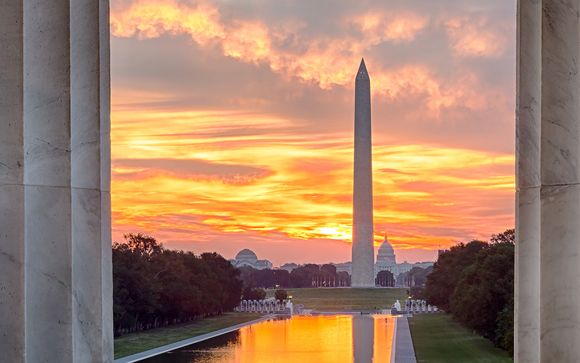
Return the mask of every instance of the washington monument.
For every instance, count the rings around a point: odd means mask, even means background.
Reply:
[[[374,264],[373,241],[374,236],[373,227],[372,163],[371,109],[370,90],[370,80],[363,58],[356,76],[355,89],[354,150],[354,177],[353,200],[352,272],[351,287],[374,287]]]

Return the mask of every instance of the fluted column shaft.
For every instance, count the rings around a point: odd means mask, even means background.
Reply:
[[[540,149],[541,81],[541,0],[518,0],[517,61],[516,140],[516,225],[515,302],[514,352],[516,363],[540,363],[540,358],[540,187],[541,183],[540,172]]]
[[[578,63],[580,59],[580,0],[544,0],[542,4],[542,85],[541,130],[541,265],[541,363],[571,363],[580,361],[580,229],[580,76],[578,72]]]
[[[23,63],[22,0],[0,0],[0,168],[0,360],[4,359],[8,362],[20,363],[24,362],[24,342],[25,326],[23,301],[24,297],[24,199],[23,174],[23,120],[22,109],[23,105],[22,94]]]
[[[0,54],[0,260],[0,360],[10,362],[112,362],[112,294],[109,185],[110,175],[108,0],[68,0],[0,0],[0,40],[3,50]]]

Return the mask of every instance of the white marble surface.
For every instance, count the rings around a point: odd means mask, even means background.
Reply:
[[[43,0],[26,0],[24,4],[24,61],[24,101],[25,177],[26,185],[39,185],[68,187],[70,183],[70,92],[69,29],[69,2],[64,0],[47,2]]]
[[[536,187],[541,185],[540,164],[540,143],[541,125],[540,120],[541,108],[541,5],[539,0],[518,0],[518,27],[517,52],[517,72],[516,123],[516,166],[517,188]]]
[[[580,311],[579,307],[580,295],[580,235],[578,231],[580,216],[580,185],[569,185],[567,186],[543,186],[542,191],[542,215],[541,234],[542,238],[541,259],[541,359],[541,363],[572,363],[580,361]]]
[[[579,17],[578,12],[580,8],[578,0],[554,0],[543,2],[542,63],[542,141],[541,145],[542,179],[542,185],[558,185],[580,183],[580,76],[578,66],[580,59]]]
[[[72,298],[71,233],[71,197],[70,188],[42,186],[26,186],[25,189],[26,259],[26,359],[30,362],[72,362],[72,312],[71,308]]]
[[[108,363],[113,361],[114,342],[113,331],[113,282],[112,259],[112,251],[111,246],[112,242],[111,229],[111,204],[110,193],[107,191],[100,191],[101,201],[101,261],[101,299],[102,307],[101,311],[102,327],[102,363]]]
[[[355,110],[354,133],[354,167],[353,200],[353,234],[352,257],[352,270],[351,287],[374,287],[374,257],[373,242],[374,238],[373,217],[372,165],[372,138],[370,79],[364,61],[362,61],[357,74],[355,84]]]
[[[99,0],[99,33],[100,39],[99,55],[100,63],[99,74],[100,92],[99,96],[100,104],[100,152],[101,228],[101,285],[102,292],[101,299],[103,307],[101,316],[102,322],[102,362],[106,363],[113,362],[114,341],[113,332],[113,294],[111,236],[111,210],[110,185],[111,181],[110,106],[110,37],[109,14],[109,0]]]
[[[24,8],[24,105],[25,188],[26,297],[26,360],[34,362],[71,362],[73,345],[72,327],[71,204],[70,179],[70,134],[71,130],[70,101],[69,2],[63,0],[51,2],[40,0],[26,0]]]
[[[17,0],[4,2],[0,14],[0,43],[2,47],[0,54],[0,353],[0,360],[18,363],[24,363],[24,336],[25,332],[24,305],[24,194],[23,185],[22,100],[22,1]]]
[[[92,0],[76,0],[71,3],[71,71],[71,165],[72,169],[71,178],[71,185],[75,188],[86,188],[98,190],[100,186],[100,176],[101,172],[100,163],[100,136],[101,132],[100,127],[100,85],[99,28],[99,2]]]
[[[102,265],[101,256],[103,252],[101,246],[101,199],[100,190],[72,188],[72,256],[73,316],[74,362],[92,362],[101,361],[103,329],[102,312],[103,308],[102,299]]]
[[[540,196],[541,174],[540,164],[541,122],[540,118],[541,106],[541,33],[542,15],[541,2],[537,0],[518,0],[517,69],[516,127],[516,242],[515,273],[514,358],[517,363],[540,363],[540,357],[540,231]]]
[[[101,197],[101,119],[100,57],[99,41],[101,36],[100,31],[99,2],[88,0],[79,0],[71,3],[71,175],[72,197],[72,220],[73,312],[73,361],[78,362],[89,362],[106,361],[103,356],[104,332],[103,306],[111,306],[103,304],[103,253]],[[110,254],[110,242],[108,248]]]
[[[2,47],[0,54],[0,174],[0,185],[7,184],[22,184],[22,170],[23,160],[22,137],[22,32],[22,1],[10,1],[3,5],[0,15],[0,43]]]
[[[577,305],[580,300],[580,183],[580,81],[578,62],[580,58],[580,0],[553,0],[543,2],[542,55],[542,125],[541,159],[542,165],[541,220],[541,363],[571,363],[580,361],[580,310]]]
[[[24,188],[20,185],[0,185],[0,318],[0,348],[1,356],[0,361],[5,358],[7,362],[24,363],[24,337],[25,331],[24,302]],[[0,125],[0,133],[2,128]]]
[[[0,42],[9,52],[0,52],[0,317],[0,362],[113,362],[111,237],[110,204],[110,95],[108,0],[50,1],[28,0],[5,2],[0,13]]]
[[[540,187],[521,189],[516,195],[516,218],[517,222],[516,237],[515,285],[514,289],[515,297],[514,358],[517,363],[540,363]]]

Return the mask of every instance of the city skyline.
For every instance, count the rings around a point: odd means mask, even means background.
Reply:
[[[435,259],[437,249],[474,238],[483,239],[513,226],[513,167],[515,56],[515,6],[500,1],[427,4],[413,1],[402,4],[323,2],[266,7],[252,1],[242,4],[204,1],[194,4],[167,0],[131,0],[112,3],[112,72],[113,232],[116,241],[126,232],[150,233],[171,248],[219,252],[229,258],[246,246],[275,262],[285,260],[299,262],[307,249],[310,262],[349,260],[351,232],[353,73],[362,55],[373,73],[375,234],[376,246],[387,231],[398,255],[410,261]]]

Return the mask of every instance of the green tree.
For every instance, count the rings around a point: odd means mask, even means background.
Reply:
[[[240,272],[221,256],[215,253],[208,253],[197,256],[190,252],[167,250],[152,237],[141,234],[127,234],[124,242],[113,244],[114,317],[115,331],[117,335],[132,331],[150,328],[217,314],[231,310],[239,303],[242,286],[239,276]]]
[[[282,289],[277,289],[275,292],[275,299],[279,301],[283,301],[287,299],[288,298],[288,294],[286,290]]]
[[[495,335],[496,335],[496,344],[502,348],[513,354],[514,350],[514,300],[513,295],[509,302],[499,314],[497,320],[497,327]]]
[[[383,271],[379,271],[375,279],[375,284],[378,286],[386,287],[390,287],[394,286],[395,282],[394,276],[391,272],[386,270],[381,270]]]
[[[514,278],[514,245],[510,242],[501,242],[489,245],[478,253],[475,261],[461,273],[460,279],[450,299],[451,309],[458,320],[487,338],[496,342],[496,326],[499,315],[513,298]]]
[[[500,243],[515,244],[515,229],[509,229],[499,234],[493,234],[490,239],[490,243],[495,244]]]
[[[428,275],[424,292],[429,302],[449,312],[464,325],[492,341],[497,345],[513,353],[514,268],[515,240],[514,229],[492,236],[489,243],[477,241],[473,241],[467,244],[459,244],[441,255],[435,264],[432,273]]]
[[[266,293],[264,289],[258,288],[254,288],[246,287],[245,289],[244,287],[242,298],[245,300],[262,300],[266,298]]]
[[[433,271],[429,274],[424,292],[428,299],[431,303],[448,312],[452,312],[450,303],[450,299],[456,288],[460,278],[462,271],[473,263],[479,251],[488,245],[486,242],[478,241],[472,241],[466,244],[461,243],[453,247],[448,251],[440,255],[437,262],[433,265]]]

